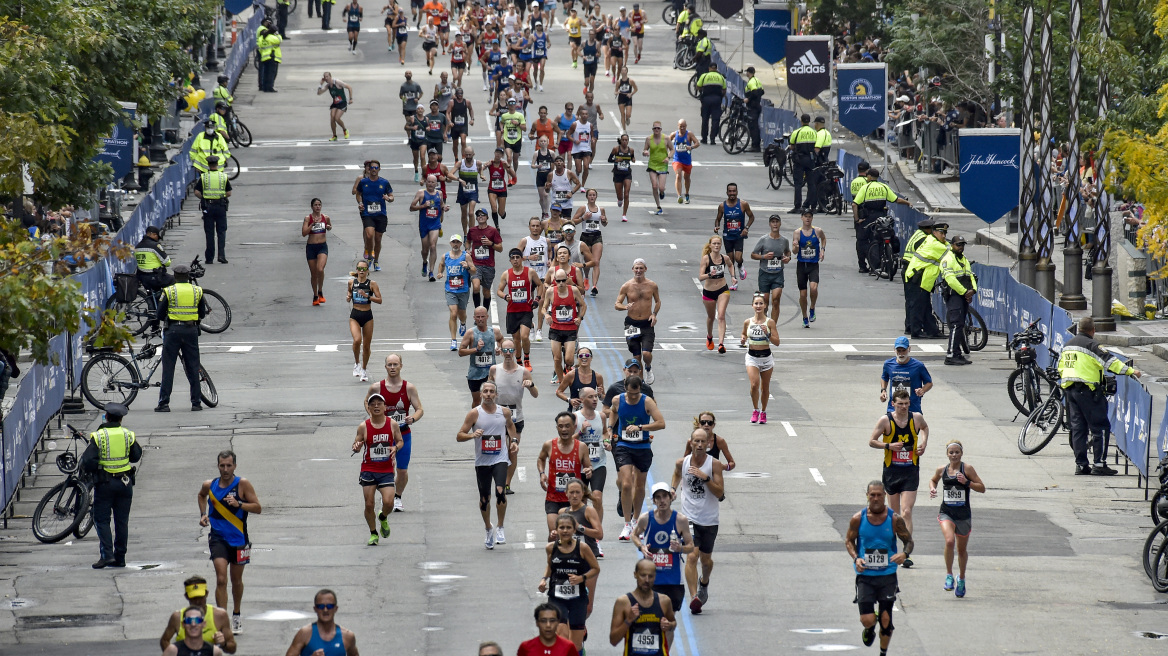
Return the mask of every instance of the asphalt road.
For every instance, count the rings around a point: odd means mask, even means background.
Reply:
[[[202,355],[223,400],[218,408],[193,415],[177,400],[170,415],[153,414],[154,392],[142,394],[126,422],[147,447],[135,495],[128,569],[92,571],[96,538],[44,546],[32,540],[27,519],[15,519],[0,534],[0,591],[1,654],[150,654],[191,573],[213,577],[194,499],[202,481],[215,476],[215,453],[230,446],[239,454],[239,473],[253,481],[265,511],[249,521],[254,563],[247,568],[240,654],[282,654],[298,626],[308,621],[313,591],[326,586],[339,592],[339,624],[355,631],[363,654],[472,654],[480,640],[497,640],[508,654],[536,632],[531,618],[542,570],[543,498],[534,469],[537,443],[554,436],[552,417],[563,405],[552,396],[547,341],[532,346],[540,399],[527,402],[526,439],[507,521],[508,544],[484,551],[469,445],[455,443],[454,434],[469,405],[464,362],[448,350],[445,301],[439,285],[421,279],[415,217],[406,211],[413,184],[396,95],[404,69],[384,47],[384,33],[362,33],[359,53],[350,56],[343,32],[323,33],[301,15],[292,18],[275,95],[257,93],[253,70],[240,81],[236,107],[257,142],[235,153],[246,170],[236,182],[229,216],[228,265],[212,264],[203,283],[227,296],[235,315],[230,331],[202,337]],[[580,340],[595,343],[598,369],[611,381],[626,355],[613,300],[635,257],[644,257],[662,292],[654,386],[668,425],[655,436],[652,480],[667,480],[697,410],[712,409],[739,465],[728,479],[709,601],[701,617],[682,612],[673,653],[691,656],[863,650],[843,540],[847,518],[863,506],[865,483],[880,476],[881,458],[865,442],[881,412],[879,370],[902,327],[902,288],[857,273],[849,221],[832,215],[815,219],[829,236],[816,324],[801,328],[793,283],[784,295],[768,425],[752,425],[743,353],[734,347],[725,356],[705,349],[696,268],[726,182],[736,182],[760,219],[748,245],[765,229],[766,215],[791,208],[791,190],[769,191],[760,158],[698,149],[691,205],[677,205],[668,194],[665,215],[653,216],[643,168],[637,171],[630,222],[608,224],[599,298],[590,300]],[[968,597],[946,594],[935,502],[922,498],[916,513],[917,567],[901,574],[892,654],[1143,654],[1164,648],[1140,633],[1168,633],[1165,597],[1152,592],[1137,558],[1150,521],[1133,476],[1075,478],[1065,437],[1030,459],[1020,455],[1003,380],[1012,366],[996,336],[970,367],[944,367],[941,341],[917,345],[937,384],[924,403],[932,434],[922,470],[942,465],[944,441],[958,437],[990,490],[975,498]],[[355,459],[348,456],[366,385],[352,378],[344,284],[362,244],[349,188],[367,158],[378,158],[397,193],[377,280],[386,299],[376,314],[374,364],[391,351],[404,354],[404,376],[419,387],[426,415],[416,426],[405,512],[392,515],[393,537],[367,548]],[[683,89],[690,74],[672,70],[670,37],[654,13],[644,59],[631,70],[638,87],[631,133],[639,144],[653,120],[699,126],[698,106]],[[608,533],[588,652],[615,654],[603,641],[614,598],[633,587],[634,548],[619,543],[610,483],[605,528]],[[333,219],[325,305],[313,308],[299,227],[314,196]],[[545,91],[534,99],[556,110],[580,97],[581,71],[569,67],[565,35],[556,29]],[[354,86],[357,101],[346,116],[352,139],[328,143],[327,101],[314,91],[325,70]],[[527,172],[512,192],[503,242],[514,245],[524,233],[523,219],[539,211]],[[192,209],[165,239],[177,262],[202,252],[202,228]],[[491,149],[475,65],[466,88],[480,116],[471,138],[481,158]],[[749,266],[750,277],[731,299],[730,330],[746,318],[758,268]],[[596,163],[591,178],[611,216],[618,216],[606,164]],[[406,65],[428,92],[431,83],[414,33]],[[42,475],[17,509],[26,514],[54,478]],[[616,110],[610,84],[600,79],[598,100],[606,112]],[[615,142],[612,115],[600,124],[602,153]],[[784,212],[784,234],[797,226]]]

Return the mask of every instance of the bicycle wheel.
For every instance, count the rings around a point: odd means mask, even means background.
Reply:
[[[783,178],[783,163],[776,159],[770,163],[768,168],[769,178],[769,186],[773,189],[777,190],[782,186]]]
[[[966,341],[968,346],[971,351],[979,351],[985,348],[988,341],[988,330],[986,329],[984,320],[978,311],[971,306],[968,309],[966,327],[965,325]]]
[[[54,543],[60,541],[72,532],[89,508],[87,491],[81,482],[71,478],[57,484],[42,498],[33,514],[32,528],[35,538],[44,543]]]
[[[199,371],[200,387],[200,395],[201,399],[206,406],[213,408],[217,406],[219,401],[216,389],[210,377],[205,368],[200,365]]]
[[[697,85],[697,80],[699,76],[696,74],[690,78],[688,85],[688,89],[691,96],[695,99],[699,97],[699,93]]]
[[[676,25],[678,12],[676,8],[672,3],[663,9],[662,16],[662,20],[669,25],[674,26]]]
[[[290,5],[288,11],[290,15],[295,13],[298,4],[298,0],[291,0]]]
[[[1168,519],[1158,523],[1151,531],[1146,539],[1142,553],[1142,558],[1145,572],[1151,579],[1153,574],[1153,559],[1160,547],[1168,538]]]
[[[793,161],[793,157],[787,157],[786,162],[784,169],[784,177],[790,185],[794,186],[794,178]]]
[[[253,57],[252,63],[257,72],[260,68],[261,62],[261,55],[259,50],[257,49]]]
[[[1038,390],[1034,380],[1034,373],[1028,368],[1024,367],[1016,369],[1007,377],[1007,391],[1012,404],[1018,412],[1028,417],[1033,410],[1041,401]]]
[[[890,281],[894,280],[899,263],[899,259],[893,251],[890,243],[884,243],[882,251],[882,257],[883,261],[880,276],[885,278]]]
[[[115,353],[100,353],[87,362],[81,374],[81,383],[83,395],[93,405],[99,409],[103,409],[107,403],[120,403],[129,406],[137,396],[140,385],[140,377],[136,368],[124,357]]]
[[[133,336],[140,336],[146,331],[147,327],[154,318],[151,299],[144,290],[140,290],[138,294],[131,303],[118,303],[115,296],[110,296],[105,305],[105,309],[124,314],[125,319],[123,323]]]
[[[878,276],[881,268],[881,254],[882,244],[873,242],[869,244],[866,257],[868,270]]]
[[[1168,515],[1161,513],[1159,509],[1160,500],[1164,498],[1165,494],[1163,491],[1157,491],[1153,496],[1151,502],[1151,517],[1154,522],[1159,523],[1168,519]]]
[[[739,122],[734,124],[723,139],[722,144],[723,148],[727,153],[732,155],[742,153],[749,146],[749,135],[747,127],[744,123]]]
[[[1061,394],[1052,394],[1035,410],[1030,414],[1019,435],[1018,446],[1020,452],[1026,455],[1033,455],[1046,446],[1053,438],[1061,425],[1062,417],[1064,411]]]
[[[1162,541],[1158,548],[1150,566],[1151,572],[1150,576],[1154,589],[1160,593],[1168,592],[1168,541]]]
[[[232,313],[230,307],[222,296],[217,292],[203,288],[203,298],[207,308],[206,316],[200,321],[200,327],[203,331],[214,334],[222,333],[231,325]]]
[[[678,51],[675,57],[675,62],[680,70],[690,70],[696,68],[696,53],[693,49],[686,47]]]
[[[237,145],[241,147],[250,147],[252,144],[252,135],[248,127],[243,122],[236,119],[237,128],[236,137]]]
[[[225,169],[224,169],[228,176],[229,180],[234,180],[239,176],[241,168],[237,159],[234,155],[230,155],[227,162]]]
[[[93,527],[93,518],[92,499],[93,491],[91,487],[86,486],[89,498],[88,507],[85,513],[81,518],[77,525],[73,530],[74,537],[78,539],[83,539],[90,531]]]

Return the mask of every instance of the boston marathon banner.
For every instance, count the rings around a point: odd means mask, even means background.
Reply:
[[[786,57],[787,39],[793,32],[793,25],[798,24],[798,9],[785,3],[764,3],[755,6],[754,13],[755,18],[753,47],[754,53],[770,64],[775,64]]]
[[[792,36],[787,39],[786,55],[787,65],[787,85],[790,90],[802,97],[811,100],[830,88],[832,69],[832,36]]]
[[[992,224],[1019,205],[1020,185],[1021,130],[1016,128],[959,129],[960,157],[959,155],[961,201],[964,207],[987,223]]]
[[[886,120],[886,93],[887,81],[886,63],[865,63],[863,64],[837,64],[838,115],[840,124],[861,137],[866,137],[884,125]]]

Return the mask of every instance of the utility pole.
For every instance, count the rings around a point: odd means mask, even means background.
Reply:
[[[1067,229],[1063,250],[1064,262],[1064,286],[1059,305],[1068,310],[1085,310],[1088,302],[1082,292],[1082,251],[1080,240],[1082,209],[1083,205],[1080,190],[1079,162],[1081,141],[1077,128],[1079,117],[1079,103],[1081,75],[1080,40],[1082,17],[1082,0],[1070,0],[1070,32],[1071,46],[1069,68],[1070,79],[1069,108],[1069,135],[1070,147],[1066,196],[1068,202],[1066,215]]]
[[[1022,151],[1022,200],[1019,227],[1019,282],[1033,288],[1035,284],[1037,255],[1035,251],[1035,180],[1033,152],[1034,114],[1034,101],[1033,82],[1034,66],[1033,57],[1034,11],[1033,3],[1028,1],[1023,14],[1022,124],[1023,136]]]
[[[1092,276],[1092,315],[1097,331],[1114,331],[1116,326],[1111,310],[1112,294],[1112,270],[1109,265],[1111,245],[1109,204],[1110,196],[1104,187],[1107,165],[1105,152],[1101,148],[1096,163],[1095,177],[1098,188],[1098,197],[1095,209],[1096,226],[1095,235],[1097,253],[1093,263]],[[1099,75],[1097,108],[1098,118],[1105,119],[1109,104],[1109,88],[1106,69],[1101,67]],[[1100,10],[1099,33],[1106,39],[1110,39],[1110,0],[1100,0]],[[1101,42],[1100,49],[1105,46]]]
[[[1038,203],[1037,222],[1037,241],[1038,261],[1036,265],[1036,290],[1049,301],[1055,301],[1055,266],[1051,258],[1053,253],[1056,209],[1053,200],[1053,177],[1050,170],[1052,125],[1051,121],[1052,29],[1051,0],[1047,0],[1047,6],[1044,14],[1040,40],[1040,48],[1042,56],[1040,102],[1041,122],[1039,156],[1036,166],[1039,176],[1039,187],[1041,191]]]

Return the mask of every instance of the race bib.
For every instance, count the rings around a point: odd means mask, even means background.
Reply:
[[[500,179],[495,179],[490,181],[490,188],[493,190],[503,190],[505,187],[504,181]]]
[[[574,477],[572,473],[566,472],[557,472],[555,476],[555,490],[558,492],[565,492],[568,484]]]
[[[967,490],[960,487],[944,488],[944,502],[946,505],[959,506],[965,506]]]
[[[622,171],[626,171],[630,170],[630,162],[626,160],[618,160],[616,164],[617,164],[617,169]]]
[[[528,298],[527,290],[523,289],[514,289],[511,293],[511,301],[518,303],[526,302]]]
[[[631,427],[627,427],[624,431],[624,440],[630,442],[639,442],[643,440],[643,431],[639,429],[635,430],[631,429]]]
[[[749,329],[748,336],[751,341],[767,341],[769,337],[766,326],[759,324],[752,324]]]
[[[438,208],[434,207],[430,207],[425,210],[425,214],[427,218],[433,219],[438,217],[439,212]]]
[[[641,336],[641,331],[639,327],[635,326],[626,326],[624,332],[626,339],[636,338]]]
[[[583,57],[585,65],[586,64],[592,64],[596,62],[596,57],[594,56],[587,56],[587,55]]]
[[[655,635],[647,629],[641,633],[633,632],[631,635],[631,652],[638,654],[655,654],[659,652],[660,642],[660,635]]]
[[[725,231],[729,233],[735,232],[739,232],[741,229],[741,222],[737,220],[730,220],[728,219],[725,224]]]
[[[589,457],[592,462],[598,462],[602,459],[603,455],[603,447],[599,444],[589,444],[588,447],[589,453]]]
[[[539,57],[545,56],[545,50],[542,48],[536,48],[534,51],[536,56],[541,56]]]
[[[709,268],[709,276],[714,277],[723,276],[725,272],[725,264],[719,264],[717,265],[711,265]]]
[[[353,304],[369,304],[369,296],[362,291],[354,291],[353,296]]]
[[[817,256],[817,250],[814,246],[808,245],[800,250],[800,254],[802,258],[806,260],[814,258]]]
[[[466,118],[462,116],[455,116],[454,119],[454,123],[457,125],[462,125],[466,123]]]
[[[865,567],[869,569],[879,569],[886,568],[889,563],[887,549],[866,549],[864,555]]]
[[[474,366],[481,368],[488,367],[494,364],[494,355],[489,353],[487,354],[474,354]]]
[[[425,129],[417,129],[413,131],[414,140],[418,141],[422,141],[425,137]]]
[[[776,272],[782,270],[783,266],[782,260],[778,258],[767,260],[766,265],[768,272]]]
[[[488,246],[479,246],[474,249],[474,258],[481,260],[485,260],[489,257],[491,250]]]
[[[406,413],[402,410],[393,412],[390,416],[390,419],[400,425],[405,424],[406,422]]]
[[[312,222],[310,225],[310,230],[313,232],[321,232],[325,231],[325,222]]]
[[[891,390],[889,395],[890,399],[897,391],[902,391],[910,393],[910,400],[911,398],[911,393],[908,380],[897,378],[892,380]]]
[[[551,168],[551,163],[545,160],[540,162],[538,167],[539,171],[544,172],[548,172]]]
[[[556,598],[566,600],[574,599],[579,597],[579,585],[573,584],[558,584],[554,589]]]
[[[591,133],[581,133],[579,136],[579,141],[582,143],[586,143],[590,141],[591,137]]]
[[[477,191],[477,184],[472,182],[465,182],[464,185],[464,189],[466,193],[473,193]]]
[[[333,101],[333,105],[338,105],[345,101],[342,97],[338,96],[334,96]]]
[[[570,198],[571,194],[570,190],[556,190],[555,195],[556,199],[560,201],[566,200]]]
[[[688,143],[680,143],[675,146],[675,152],[683,153],[689,151],[690,147]]]
[[[672,567],[674,560],[675,554],[669,551],[652,552],[652,560],[658,569],[667,569]]]
[[[460,272],[456,277],[452,277],[448,278],[449,285],[452,290],[458,290],[463,288],[464,282],[464,278]]]
[[[591,232],[595,232],[600,230],[601,223],[597,220],[588,220],[584,222],[585,231]]]
[[[236,549],[236,565],[245,565],[250,563],[250,558],[251,546],[247,546]]]
[[[376,213],[382,211],[382,206],[380,202],[371,202],[366,205],[366,209],[368,213]]]
[[[520,135],[519,129],[509,127],[506,131],[506,138],[510,141],[514,141],[518,139]]]
[[[483,454],[490,455],[495,455],[499,454],[501,450],[502,440],[500,435],[483,435],[481,439],[481,450]]]
[[[558,306],[556,309],[555,318],[558,323],[568,323],[574,321],[574,313],[573,308],[566,306]]]
[[[370,460],[373,462],[383,462],[388,460],[390,456],[390,448],[388,444],[383,443],[375,445],[369,450],[370,456]]]
[[[912,464],[913,450],[893,451],[892,463],[896,464]]]

